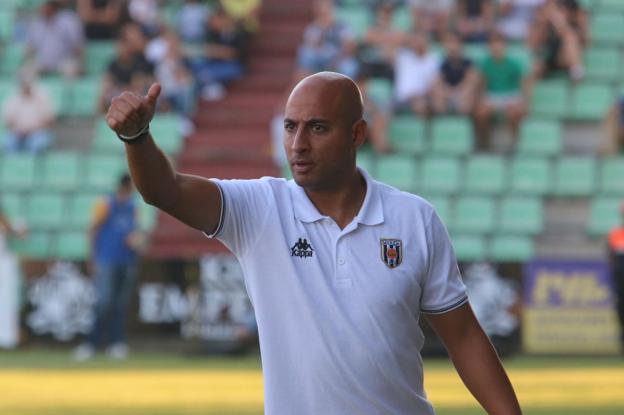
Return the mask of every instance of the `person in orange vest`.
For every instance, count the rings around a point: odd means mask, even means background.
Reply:
[[[611,230],[608,237],[609,255],[612,272],[612,276],[616,292],[616,298],[617,312],[621,329],[621,339],[624,347],[624,202],[620,207],[621,221],[620,225]]]

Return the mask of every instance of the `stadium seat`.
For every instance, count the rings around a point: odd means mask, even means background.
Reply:
[[[68,95],[68,103],[66,113],[67,115],[76,116],[94,116],[97,112],[98,102],[100,90],[100,82],[99,78],[84,78],[75,81],[70,84]]]
[[[598,3],[599,6],[601,11],[608,12],[624,13],[624,3],[620,0],[599,0]]]
[[[474,235],[452,235],[452,242],[456,257],[459,262],[470,262],[481,261],[486,258],[486,245],[483,237]]]
[[[559,159],[555,167],[555,184],[554,193],[559,196],[589,196],[595,191],[596,185],[596,167],[594,158],[584,157],[565,157]]]
[[[27,236],[23,239],[14,238],[10,242],[11,249],[16,253],[22,257],[33,259],[47,259],[50,253],[51,239],[49,232],[29,232]]]
[[[464,46],[464,51],[465,55],[475,63],[478,64],[485,58],[488,53],[486,45],[477,43],[466,43]]]
[[[0,194],[0,212],[8,217],[12,221],[21,219],[25,219],[24,215],[25,215],[23,203],[23,196],[19,193],[10,193],[4,192]]]
[[[146,203],[137,196],[136,201],[139,213],[139,226],[142,231],[149,232],[153,229],[155,225],[157,220],[158,210],[157,208]]]
[[[507,174],[505,162],[500,156],[474,156],[467,160],[465,171],[465,181],[464,188],[466,194],[499,194],[503,192],[507,185]]]
[[[85,53],[85,70],[88,76],[98,76],[105,72],[109,64],[115,56],[115,42],[105,41],[91,41],[86,44]]]
[[[94,192],[100,191],[105,192],[113,190],[121,174],[127,171],[127,167],[125,157],[121,156],[90,155],[85,161],[85,165],[82,186],[86,190]]]
[[[531,52],[525,45],[521,44],[516,44],[512,43],[507,48],[509,56],[514,59],[519,63],[524,73],[530,70],[532,66],[532,56]]]
[[[600,167],[599,180],[599,188],[601,193],[607,195],[620,196],[624,196],[624,157],[614,157],[612,158],[608,158],[603,160]]]
[[[113,132],[112,132],[103,118],[99,118],[95,124],[93,138],[91,145],[92,152],[116,154],[121,155],[125,153],[125,147],[117,138]]]
[[[452,229],[451,204],[449,198],[445,196],[436,196],[423,196],[434,208],[437,214],[443,222],[448,229]]]
[[[619,79],[621,66],[621,57],[617,48],[590,48],[585,52],[584,57],[587,78],[592,79],[608,81],[615,81]],[[621,0],[617,0],[623,4],[624,4]]]
[[[47,77],[41,79],[39,82],[42,87],[50,96],[53,102],[56,113],[60,116],[68,115],[69,103],[67,91],[69,83],[58,77]]]
[[[16,16],[15,10],[5,8],[0,10],[0,36],[1,40],[5,43],[10,43],[13,41]]]
[[[396,7],[393,13],[392,22],[392,26],[396,29],[405,32],[411,31],[413,21],[411,12],[409,7]]]
[[[32,188],[35,182],[36,172],[36,156],[29,154],[19,153],[4,156],[0,169],[0,188],[2,191],[11,190],[27,190]]]
[[[376,104],[385,107],[391,105],[393,98],[393,86],[391,81],[387,79],[381,78],[373,78],[368,81],[366,87],[366,92]]]
[[[59,229],[64,226],[65,214],[65,199],[61,194],[55,193],[41,194],[33,193],[27,203],[27,212],[26,219],[29,228],[39,230],[52,230]]]
[[[590,21],[591,38],[593,43],[598,44],[607,44],[618,45],[624,42],[624,16],[617,13],[608,13],[600,12],[592,15]]]
[[[386,155],[378,157],[376,164],[376,175],[377,179],[390,185],[406,191],[414,192],[418,188],[417,183],[417,162],[411,157],[403,155]]]
[[[454,206],[453,225],[453,231],[465,234],[484,234],[492,232],[495,227],[496,210],[494,201],[489,198],[467,196],[458,199]]]
[[[563,118],[567,115],[568,103],[568,90],[567,81],[553,80],[551,81],[542,81],[536,84],[531,95],[530,111],[532,115],[536,115],[551,118]]]
[[[414,155],[423,153],[425,146],[425,127],[423,121],[411,116],[400,116],[391,120],[389,127],[389,137],[392,147],[398,152],[404,154],[409,154]]]
[[[614,93],[613,88],[605,84],[582,84],[575,88],[572,92],[570,112],[569,116],[574,119],[579,120],[599,121],[603,119],[614,99]]]
[[[86,231],[92,221],[94,205],[99,198],[104,196],[88,192],[84,193],[79,193],[75,194],[69,199],[68,214],[67,216],[68,220],[68,226],[73,229]]]
[[[421,180],[421,190],[424,194],[431,195],[455,194],[459,189],[462,175],[460,162],[454,158],[425,158],[422,163],[422,167],[420,172]]]
[[[539,198],[525,197],[508,197],[501,201],[499,209],[499,220],[498,229],[501,233],[512,234],[526,234],[535,235],[541,233],[544,228],[544,211],[542,202]]]
[[[24,44],[12,42],[14,43],[5,44],[0,55],[0,72],[2,75],[15,76],[18,72],[22,65],[24,58],[25,49]]]
[[[59,234],[53,247],[52,256],[62,260],[79,261],[87,259],[89,255],[89,244],[88,237],[86,232],[66,231]]]
[[[517,153],[525,155],[550,156],[556,156],[562,151],[562,137],[561,126],[559,122],[546,120],[528,119],[522,123],[520,130],[520,134]]]
[[[539,158],[526,158],[520,157],[512,160],[510,173],[511,177],[511,192],[532,195],[545,195],[552,189],[552,172],[550,164],[547,160]]]
[[[498,262],[525,262],[533,258],[534,254],[534,244],[532,238],[525,236],[519,236],[497,235],[491,239],[488,252],[490,260]]]
[[[164,114],[162,113],[156,115],[150,124],[150,130],[157,134],[158,138],[158,146],[166,153],[170,155],[176,154],[181,150],[184,140],[180,133],[181,120],[176,114],[168,113]]]
[[[60,152],[51,152],[42,156],[43,158],[40,174],[39,187],[48,190],[57,190],[62,191],[73,190],[77,188],[81,174],[81,165],[78,153]]]
[[[472,151],[474,143],[473,132],[471,124],[468,119],[460,117],[440,117],[434,119],[432,123],[432,142],[431,149],[433,153],[440,155],[450,155],[455,156],[466,155]]]
[[[362,38],[371,24],[371,14],[367,8],[359,6],[361,7],[339,7],[336,12],[337,20],[345,24],[349,28],[356,38]]]
[[[594,198],[590,204],[590,210],[587,225],[587,233],[592,236],[604,236],[612,229],[617,226],[621,225],[621,220],[620,207],[622,203],[622,200],[615,198]]]

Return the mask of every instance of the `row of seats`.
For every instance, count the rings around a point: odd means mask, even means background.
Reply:
[[[458,193],[476,195],[502,195],[506,194],[539,196],[584,197],[593,195],[624,196],[624,157],[604,158],[599,161],[591,157],[561,157],[552,162],[545,158],[539,158],[519,156],[509,159],[499,156],[474,156],[464,161],[457,158],[427,157],[419,159],[404,155],[374,155],[370,153],[361,153],[358,157],[358,164],[380,180],[403,190],[430,195],[450,195]]]
[[[56,259],[72,261],[79,261],[87,259],[89,252],[89,242],[86,232],[78,231],[40,231],[31,233],[24,239],[11,239],[10,244],[11,250],[24,258],[37,260],[52,259]]]
[[[451,235],[452,242],[457,259],[461,262],[489,261],[498,262],[524,262],[528,261],[534,257],[534,241],[530,236],[514,235],[495,235],[491,237],[487,237],[476,235]]]

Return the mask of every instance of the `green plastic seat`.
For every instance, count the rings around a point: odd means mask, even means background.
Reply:
[[[485,240],[483,237],[475,235],[460,235],[452,235],[452,243],[458,262],[470,262],[481,261],[486,258],[486,247]]]
[[[0,10],[0,35],[1,39],[5,42],[11,42],[13,38],[14,32],[14,28],[16,17],[15,10],[5,8]]]
[[[366,88],[368,96],[378,105],[384,107],[391,105],[393,98],[393,86],[391,81],[387,79],[381,78],[373,78],[367,81]]]
[[[608,11],[612,11],[618,13],[624,13],[624,3],[620,0],[599,0],[597,3],[601,11],[608,12]]]
[[[95,205],[99,198],[104,197],[102,195],[91,193],[79,193],[74,195],[69,199],[68,214],[68,225],[73,229],[86,231],[92,222]]]
[[[507,183],[507,170],[505,162],[500,156],[475,156],[468,159],[465,169],[465,184],[464,186],[466,194],[489,194],[493,195],[502,193],[506,189]]]
[[[175,155],[181,150],[184,140],[180,133],[181,120],[176,114],[157,114],[150,124],[150,129],[155,135],[158,146],[166,153],[170,155]]]
[[[69,89],[68,105],[66,113],[67,115],[76,116],[93,116],[97,113],[100,88],[100,78],[85,78],[77,80],[71,83]]]
[[[540,234],[544,228],[544,211],[541,199],[528,197],[507,197],[501,201],[499,208],[499,220],[498,229],[501,233],[512,234],[526,234],[533,235]]]
[[[24,209],[23,198],[20,193],[0,193],[0,213],[6,216],[12,221],[25,218],[25,213]]]
[[[587,225],[587,233],[592,236],[604,236],[613,228],[621,225],[621,217],[620,208],[622,204],[622,200],[617,198],[594,198],[590,204],[590,210]]]
[[[520,136],[517,151],[517,153],[525,155],[550,156],[554,156],[561,153],[562,149],[562,134],[560,122],[555,121],[545,120],[529,119],[522,123],[520,130]]]
[[[61,78],[55,76],[51,77],[42,78],[39,82],[41,86],[50,96],[57,114],[61,116],[68,115],[69,103],[67,92],[70,84]]]
[[[412,28],[412,24],[413,22],[411,12],[408,7],[396,7],[393,13],[392,20],[392,26],[396,29],[405,32],[409,32]]]
[[[590,26],[592,42],[595,44],[605,44],[618,45],[624,43],[624,16],[617,13],[606,13],[602,12],[592,15],[590,22]]]
[[[552,81],[544,81],[540,82],[534,87],[531,98],[530,109],[531,114],[551,118],[563,118],[567,115],[568,105],[568,89],[567,82],[554,80]]]
[[[550,192],[552,188],[552,170],[550,164],[546,159],[536,158],[517,158],[512,161],[510,170],[511,182],[511,191],[515,193],[531,195],[544,195]]]
[[[555,186],[554,190],[556,195],[563,196],[588,196],[594,193],[596,186],[596,164],[593,158],[583,157],[567,157],[559,159],[555,167]]]
[[[605,159],[601,163],[599,175],[599,186],[600,192],[606,195],[620,196],[624,196],[624,157],[615,157],[611,158]]]
[[[421,191],[428,195],[447,195],[456,193],[460,188],[462,172],[460,162],[454,158],[427,158],[422,162],[421,177]]]
[[[585,52],[584,57],[587,78],[608,81],[614,81],[618,80],[621,72],[621,57],[617,48],[590,48]]]
[[[0,188],[2,191],[11,190],[28,190],[34,187],[37,168],[36,167],[36,156],[29,154],[19,153],[5,156],[0,167]]]
[[[487,46],[483,44],[475,43],[469,43],[464,46],[464,54],[474,62],[477,63],[483,61],[488,54]]]
[[[93,140],[91,145],[92,151],[100,153],[121,155],[125,154],[125,146],[117,138],[108,126],[106,122],[102,117],[95,122],[93,137]]]
[[[404,154],[410,154],[414,155],[423,153],[425,146],[425,127],[423,121],[411,116],[401,116],[393,118],[389,126],[389,137],[392,147],[398,152]]]
[[[91,155],[84,161],[84,172],[82,184],[83,188],[93,192],[101,191],[102,192],[108,192],[114,190],[116,184],[121,174],[127,171],[126,159],[123,155],[116,156],[108,155]]]
[[[55,190],[64,191],[73,190],[78,187],[80,178],[82,173],[81,168],[80,158],[77,153],[63,152],[50,152],[43,156],[42,164],[40,173],[40,177],[39,187],[48,190]]]
[[[39,231],[34,232],[29,232],[27,236],[23,239],[14,238],[10,242],[11,249],[16,253],[22,257],[32,259],[45,259],[49,257],[51,244],[51,236],[49,232]]]
[[[140,229],[146,232],[149,232],[154,229],[157,221],[158,212],[157,208],[142,201],[140,197],[136,201],[139,213],[139,225]]]
[[[66,231],[59,234],[54,245],[53,254],[55,257],[63,260],[80,261],[87,259],[89,255],[89,244],[88,237],[86,232],[70,231]]]
[[[500,235],[492,238],[489,245],[489,259],[496,262],[524,262],[528,261],[534,257],[534,244],[532,238],[527,236],[521,236],[517,235],[513,236],[505,235]]]
[[[417,183],[417,162],[411,157],[403,155],[386,155],[378,157],[376,164],[376,175],[377,179],[388,184],[404,191],[413,192],[418,188]]]
[[[97,76],[103,74],[112,60],[114,59],[115,53],[115,42],[109,41],[91,41],[86,44],[84,63],[85,61],[85,70],[88,76]]]
[[[64,226],[65,212],[65,200],[63,196],[57,193],[43,194],[34,193],[27,202],[27,213],[26,218],[29,228],[39,230],[46,229],[59,229]]]
[[[471,124],[468,119],[460,117],[440,117],[433,120],[432,125],[432,145],[431,149],[433,153],[441,155],[450,155],[455,156],[466,155],[472,151],[474,144],[473,132]]]
[[[12,43],[8,44],[5,44],[0,55],[0,72],[1,74],[14,76],[23,65],[25,48],[23,44],[19,43]]]
[[[510,44],[507,48],[508,54],[511,58],[515,60],[519,63],[521,67],[523,72],[527,72],[531,68],[532,64],[532,54],[530,50],[525,45],[521,44]]]
[[[453,231],[465,234],[486,234],[491,232],[495,229],[496,210],[494,201],[489,198],[467,196],[458,199],[454,206],[453,225]]]
[[[613,88],[605,84],[582,84],[573,90],[571,100],[570,117],[577,120],[597,121],[602,120],[613,102],[614,96]]]
[[[364,7],[359,7],[341,7],[337,9],[336,14],[337,20],[346,25],[356,38],[362,38],[370,26],[372,21],[370,12]]]

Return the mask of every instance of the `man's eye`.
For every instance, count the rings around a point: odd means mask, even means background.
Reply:
[[[284,127],[286,131],[294,131],[295,129],[295,128],[294,124],[286,124]]]
[[[324,132],[326,131],[326,127],[322,125],[313,125],[312,127],[312,131],[317,133]]]

